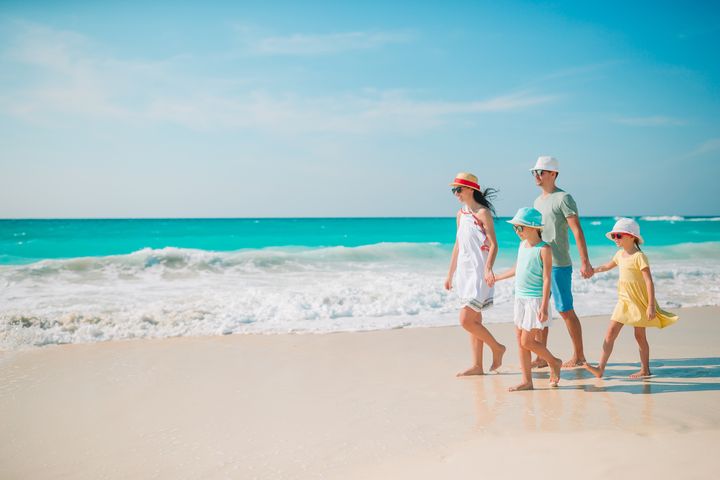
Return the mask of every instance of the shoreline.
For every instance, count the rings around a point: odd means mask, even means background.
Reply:
[[[720,357],[715,341],[720,333],[720,306],[674,309],[681,319],[668,329],[648,331],[654,377],[640,382],[625,378],[639,363],[632,331],[622,331],[608,368],[609,378],[597,380],[583,369],[564,369],[559,389],[549,389],[547,368],[534,374],[536,391],[508,393],[507,387],[519,381],[520,374],[511,324],[495,324],[489,328],[508,349],[501,374],[457,379],[454,374],[468,366],[471,351],[466,333],[456,326],[310,334],[259,334],[131,340],[55,346],[0,352],[0,478],[339,478],[453,478],[471,471],[501,475],[521,471],[543,478],[568,478],[582,469],[585,478],[606,478],[609,473],[623,476],[652,474],[660,478],[712,476],[711,459],[696,453],[720,439],[720,415],[714,407],[720,399]],[[587,359],[597,362],[608,315],[582,318]],[[551,329],[549,347],[558,357],[568,358],[570,343],[566,330],[558,322]],[[650,465],[633,461],[639,449],[651,448],[656,455]],[[527,452],[527,463],[507,465],[499,460],[519,451]],[[553,455],[562,455],[564,459],[551,469]]]

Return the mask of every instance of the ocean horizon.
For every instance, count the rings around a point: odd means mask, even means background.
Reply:
[[[95,342],[121,339],[247,333],[316,333],[449,325],[457,323],[458,298],[442,289],[455,236],[455,217],[373,217],[313,218],[93,219],[0,219],[0,349],[17,349],[51,344]],[[656,286],[658,301],[665,308],[720,305],[720,216],[638,216]],[[617,272],[598,275],[587,281],[574,272],[575,308],[581,316],[609,313],[615,304]],[[616,247],[604,236],[618,217],[581,217],[592,264],[609,262]],[[513,264],[519,241],[504,216],[495,219],[499,250],[495,268],[496,274]],[[497,284],[494,307],[484,313],[485,323],[506,322],[511,319],[512,280]],[[577,268],[577,248],[570,248]]]

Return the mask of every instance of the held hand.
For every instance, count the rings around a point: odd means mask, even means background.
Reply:
[[[490,269],[486,269],[485,272],[484,277],[485,281],[489,287],[493,287],[496,280],[493,271]]]
[[[538,319],[539,319],[541,323],[543,323],[547,322],[548,318],[548,311],[546,306],[543,310],[542,306],[537,312]]]
[[[452,277],[448,276],[445,281],[444,284],[444,288],[449,291],[450,290],[452,289]]]
[[[581,267],[581,275],[584,279],[588,279],[592,277],[593,276],[595,272],[593,267],[592,266],[589,261],[587,262],[583,262],[582,266]]]
[[[654,320],[656,316],[656,310],[655,305],[649,305],[647,309],[647,316],[649,320]]]

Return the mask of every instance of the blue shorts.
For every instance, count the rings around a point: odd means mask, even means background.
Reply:
[[[572,266],[557,267],[553,266],[552,268],[551,283],[551,295],[553,298],[555,307],[558,312],[561,313],[574,309],[573,305],[572,286]]]

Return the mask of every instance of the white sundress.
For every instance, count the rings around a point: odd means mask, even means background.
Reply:
[[[457,293],[464,306],[468,306],[477,312],[493,303],[494,287],[489,287],[484,279],[484,272],[489,252],[489,247],[487,243],[487,237],[484,230],[479,222],[467,207],[463,206],[459,220],[456,239],[459,247],[455,277],[455,285]]]

